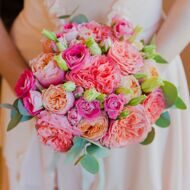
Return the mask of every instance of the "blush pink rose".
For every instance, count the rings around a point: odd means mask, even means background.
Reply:
[[[43,104],[46,109],[54,113],[61,114],[66,114],[69,109],[73,106],[74,101],[74,97],[72,93],[70,92],[65,91],[64,88],[62,88],[59,84],[58,86],[50,85],[51,86],[47,89],[43,91],[42,96]]]
[[[76,69],[78,70],[82,68],[80,67],[83,67],[89,58],[90,54],[88,49],[82,44],[80,43],[81,44],[76,44],[65,50],[62,55],[63,59],[66,61],[68,68],[72,70],[76,70]]]
[[[118,120],[113,121],[110,126],[106,134],[101,140],[102,145],[107,147],[110,148],[115,148],[124,147],[130,144],[134,144],[142,142],[147,136],[151,129],[151,126],[149,121],[144,108],[141,104],[137,106],[127,107],[122,111],[129,111],[130,113],[126,118]]]
[[[42,111],[37,117],[36,125],[37,133],[42,143],[51,147],[56,151],[61,152],[66,152],[72,147],[73,143],[73,135],[71,131],[70,130],[70,125],[66,117],[62,115],[57,115],[53,113],[46,111]]]
[[[96,141],[103,137],[105,134],[108,128],[108,117],[107,119],[106,114],[101,114],[101,115],[91,120],[82,119],[79,123],[77,127],[80,131],[81,132],[81,136],[88,139]]]
[[[32,90],[30,90],[26,97],[23,98],[23,102],[24,106],[29,113],[33,116],[37,115],[43,108],[42,100],[42,96],[40,92]]]
[[[25,70],[21,75],[16,84],[15,89],[16,95],[21,98],[27,95],[27,94],[30,90],[35,89],[35,79],[33,74],[32,71],[28,70]]]
[[[76,108],[71,109],[69,112],[68,110],[68,115],[67,115],[69,123],[73,126],[76,126],[78,124],[82,117],[78,112]]]
[[[123,109],[125,104],[127,103],[126,99],[123,94],[115,95],[117,94],[113,94],[109,95],[106,99],[104,103],[104,109],[107,113],[110,119],[116,119],[119,115]]]
[[[133,35],[134,31],[134,27],[133,27],[132,23],[118,16],[114,16],[116,17],[113,17],[112,22],[113,31],[115,36],[120,39],[120,38],[124,37],[128,37],[127,38]]]
[[[140,70],[144,63],[143,64],[143,59],[139,51],[133,46],[127,42],[123,42],[115,41],[111,47],[108,53],[108,56],[114,60],[119,67],[120,71],[122,75],[135,74],[140,71]]]
[[[33,72],[36,77],[43,86],[44,87],[46,88],[47,87],[51,84],[57,85],[58,84],[62,83],[64,79],[64,71],[63,71],[59,68],[54,60],[53,61],[54,54],[50,53],[46,54],[41,54],[36,58],[30,61],[30,65]]]
[[[82,98],[80,98],[80,99],[76,101],[76,107],[78,112],[83,118],[88,119],[93,119],[97,117],[101,114],[100,105],[99,101],[96,100],[89,102]]]
[[[156,122],[156,121],[160,116],[162,112],[163,112],[166,107],[165,99],[163,93],[161,89],[158,89],[154,91],[150,94],[149,94],[143,103],[144,106],[147,113],[149,119],[152,124]]]
[[[66,41],[70,43],[71,41],[77,38],[78,34],[78,25],[75,23],[66,23],[68,24],[64,24],[62,28],[62,30],[63,34],[62,34],[66,40]]]

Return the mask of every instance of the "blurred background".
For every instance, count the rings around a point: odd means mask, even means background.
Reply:
[[[7,171],[6,166],[2,157],[2,138],[0,133],[0,190],[7,190],[9,189],[7,185],[8,185]],[[181,56],[183,60],[186,73],[189,87],[190,90],[190,43],[189,46],[187,46],[181,55]],[[167,15],[167,13],[171,6],[174,1],[175,0],[166,0],[164,3],[164,11],[165,11]]]

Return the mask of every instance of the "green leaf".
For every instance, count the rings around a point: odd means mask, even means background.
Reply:
[[[163,85],[164,85],[164,84],[161,78],[157,77],[151,77],[153,78],[146,79],[141,85],[142,90],[146,93],[147,93],[151,92],[157,88],[158,88]]]
[[[32,116],[22,116],[22,118],[21,118],[20,122],[24,122],[32,119],[34,117]]]
[[[157,63],[162,64],[167,64],[168,62],[162,57],[160,56],[162,55],[156,54],[155,55],[153,58]]]
[[[155,130],[153,127],[152,129],[148,134],[145,140],[139,144],[146,145],[151,144],[153,142],[155,135]]]
[[[84,148],[86,144],[88,141],[87,142],[84,138],[76,137],[74,139],[74,144],[71,149],[67,152],[66,159],[65,161],[68,162],[75,160],[80,154]]]
[[[146,78],[147,76],[147,74],[142,73],[138,73],[134,75],[135,78],[139,80],[140,79]]]
[[[10,121],[7,128],[7,131],[9,131],[17,126],[21,120],[22,116],[18,111],[16,111],[14,116]]]
[[[71,18],[70,21],[71,22],[73,22],[79,24],[88,22],[88,18],[84,15],[82,14],[78,14],[80,15],[77,15]]]
[[[160,127],[164,128],[168,127],[171,123],[170,116],[168,111],[167,111],[163,113],[162,113],[160,117],[156,122],[156,125]]]
[[[135,106],[141,103],[146,99],[146,95],[141,95],[141,96],[134,98],[129,101],[128,105],[133,106]]]
[[[71,17],[71,15],[69,14],[65,14],[67,15],[63,15],[59,16],[59,19],[66,19]]]
[[[16,110],[15,106],[10,104],[0,104],[0,108],[5,108],[13,110]]]
[[[24,106],[23,103],[21,99],[19,99],[17,105],[18,111],[19,111],[21,115],[26,116],[31,116],[31,113],[30,115]]]
[[[90,144],[92,145],[88,146],[86,150],[88,153],[89,154],[99,158],[103,158],[108,156],[109,154],[109,149],[102,147],[100,147],[94,144]]]
[[[85,169],[89,172],[93,174],[96,174],[99,170],[99,164],[96,158],[93,156],[89,154],[86,154],[80,161],[81,164],[84,168]]]
[[[174,105],[177,99],[178,95],[177,88],[176,89],[175,85],[168,81],[163,81],[164,85],[161,87],[163,91],[165,97],[166,103],[167,108],[168,108]]]
[[[48,30],[44,29],[42,31],[42,35],[43,35],[49,39],[54,41],[58,42],[56,35],[56,34]]]
[[[177,97],[175,104],[175,106],[176,108],[184,110],[188,108],[187,107],[183,100],[179,97]]]

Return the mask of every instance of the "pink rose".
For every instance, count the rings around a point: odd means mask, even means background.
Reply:
[[[70,68],[68,69],[74,70],[79,69],[83,66],[84,66],[87,61],[88,61],[90,54],[88,49],[82,44],[76,44],[72,46],[64,51],[62,55],[63,59],[66,61],[67,65]]]
[[[82,119],[78,125],[77,127],[80,131],[81,132],[81,136],[88,139],[96,141],[103,137],[105,134],[108,128],[108,120],[106,116],[106,114],[101,114],[101,115],[91,120]]]
[[[139,71],[143,65],[143,59],[140,53],[135,47],[130,44],[126,42],[121,42],[115,41],[111,47],[108,53],[108,56],[112,58],[116,63],[119,67],[120,71],[122,75],[135,74]]]
[[[43,111],[37,116],[37,120],[36,125],[37,133],[42,143],[51,147],[56,151],[61,152],[65,152],[69,150],[72,147],[73,143],[73,136],[71,131],[70,130],[70,125],[66,117],[62,115],[57,115],[53,113],[47,111]]]
[[[33,73],[29,70],[25,70],[21,75],[16,84],[15,89],[16,95],[21,98],[27,95],[27,94],[31,89],[35,89],[35,79]]]
[[[65,91],[64,88],[62,88],[59,84],[58,86],[50,85],[51,86],[47,89],[43,91],[42,96],[43,104],[46,109],[54,113],[61,114],[66,114],[69,109],[73,106],[74,101],[74,97],[72,93],[70,92]]]
[[[128,21],[118,16],[114,16],[116,17],[113,17],[112,21],[113,31],[115,36],[120,39],[120,38],[124,37],[128,37],[127,38],[133,35],[134,31],[134,27],[133,27],[132,23],[131,23]]]
[[[105,146],[111,148],[115,148],[122,147],[126,146],[130,144],[134,144],[142,142],[147,136],[151,129],[151,126],[149,121],[147,117],[146,118],[146,113],[144,108],[141,104],[137,106],[127,107],[122,111],[129,111],[130,113],[126,118],[118,120],[113,121],[110,126],[105,136],[101,139],[101,143]]]
[[[68,119],[69,123],[73,126],[76,126],[78,124],[82,117],[81,116],[78,112],[76,108],[74,108],[69,111],[68,112]]]
[[[93,119],[97,117],[101,114],[100,105],[99,101],[96,100],[89,102],[82,98],[80,98],[80,99],[76,101],[76,107],[79,114],[86,119]]]
[[[30,90],[27,96],[23,98],[23,102],[24,106],[29,113],[33,116],[37,115],[43,108],[42,100],[42,96],[40,92],[32,90]]]
[[[64,24],[62,28],[64,38],[65,38],[67,42],[71,42],[73,40],[77,38],[78,34],[77,24],[75,23],[66,23],[68,24]]]
[[[63,71],[59,68],[54,60],[53,61],[54,54],[50,53],[46,54],[41,54],[36,58],[30,61],[30,65],[33,72],[36,77],[39,81],[44,87],[48,87],[51,83],[52,84],[56,85],[62,83],[64,79],[64,71]]]
[[[78,98],[82,96],[84,92],[84,90],[81,86],[77,86],[75,90],[74,89],[73,93],[76,99],[77,98]]]
[[[154,91],[150,94],[149,94],[143,103],[144,106],[147,113],[149,119],[152,124],[156,122],[156,121],[160,116],[163,111],[166,107],[165,99],[163,93],[161,89],[158,89]]]
[[[106,112],[107,112],[110,119],[116,119],[119,115],[123,109],[125,104],[127,103],[126,100],[126,99],[122,94],[116,95],[117,94],[113,94],[109,95],[106,99],[104,103],[104,108]]]

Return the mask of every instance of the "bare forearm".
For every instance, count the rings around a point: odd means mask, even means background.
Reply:
[[[190,0],[177,0],[170,11],[168,16],[157,35],[157,44],[158,52],[159,52],[169,61],[171,61],[177,55],[181,53],[181,52],[190,41]]]
[[[15,47],[10,38],[3,25],[2,21],[0,20],[0,61],[0,74],[4,77],[5,77],[8,82],[13,89],[19,76],[27,66]]]

